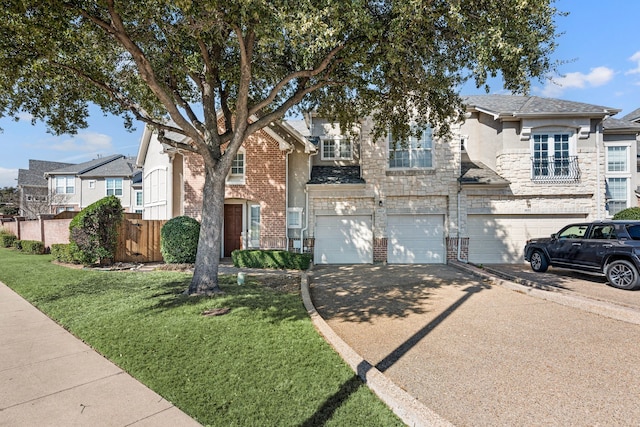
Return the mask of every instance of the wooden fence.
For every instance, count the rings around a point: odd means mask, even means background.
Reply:
[[[115,257],[115,262],[162,262],[163,258],[160,249],[160,230],[166,220],[148,220],[124,218],[120,226],[118,232],[118,242]]]

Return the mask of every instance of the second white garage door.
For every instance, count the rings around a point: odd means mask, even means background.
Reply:
[[[387,259],[388,263],[399,264],[413,264],[446,263],[446,252],[444,240],[444,215],[389,215],[387,222],[387,232],[388,238]]]
[[[563,226],[573,222],[584,222],[586,217],[547,215],[468,215],[469,253],[469,262],[486,264],[495,263],[524,263],[524,257],[523,250],[527,240],[536,237],[547,237],[560,230]]]
[[[344,216],[328,215],[316,217],[314,260],[314,264],[350,264],[373,263],[373,236],[370,216]]]

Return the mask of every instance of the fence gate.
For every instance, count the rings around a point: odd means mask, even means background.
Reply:
[[[124,218],[118,231],[118,243],[115,258],[115,262],[161,262],[163,259],[160,250],[160,232],[162,225],[167,221],[163,220],[150,220],[134,219]]]

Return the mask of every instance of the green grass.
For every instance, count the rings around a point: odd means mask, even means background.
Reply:
[[[190,275],[176,272],[103,272],[71,269],[50,263],[51,256],[30,256],[8,249],[0,249],[0,280],[102,354],[204,425],[227,426],[382,426],[403,424],[356,376],[315,330],[297,294],[277,292],[250,278],[245,286],[237,286],[230,277],[221,277],[221,286],[226,294],[215,297],[188,297],[180,294],[190,282]],[[200,314],[206,309],[230,307],[230,314],[208,318]]]

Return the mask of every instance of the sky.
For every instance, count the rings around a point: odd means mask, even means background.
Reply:
[[[640,107],[640,39],[637,35],[637,21],[640,14],[640,0],[556,0],[555,5],[560,11],[569,12],[568,16],[556,18],[557,32],[562,34],[557,40],[558,46],[551,59],[562,61],[557,73],[542,81],[532,81],[530,95],[556,98],[616,108],[623,111],[614,117],[619,118]],[[92,108],[89,120],[89,127],[79,131],[77,135],[54,136],[46,132],[46,128],[41,122],[32,127],[30,117],[26,114],[17,122],[7,118],[0,119],[0,184],[0,188],[7,186],[16,187],[18,169],[27,169],[29,159],[79,163],[111,154],[136,155],[144,126],[138,122],[133,132],[126,131],[121,118],[110,116],[104,116],[98,108]],[[468,84],[460,90],[463,95],[486,93]],[[498,80],[491,82],[491,93],[506,94]]]

